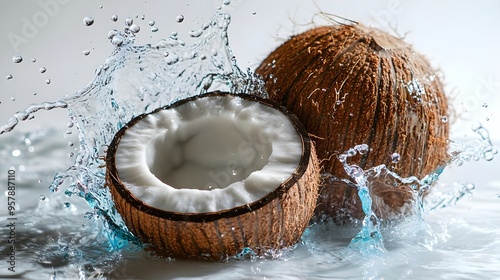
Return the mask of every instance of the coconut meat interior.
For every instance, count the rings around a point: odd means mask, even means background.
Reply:
[[[215,95],[198,98],[171,108],[157,111],[149,114],[127,129],[119,142],[115,156],[115,162],[119,179],[128,190],[138,199],[150,206],[167,211],[185,213],[194,213],[217,212],[254,202],[262,198],[277,188],[297,170],[303,150],[300,136],[286,115],[276,109],[258,102],[231,95]]]

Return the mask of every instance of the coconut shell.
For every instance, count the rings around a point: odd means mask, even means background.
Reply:
[[[424,177],[447,159],[448,119],[448,104],[440,79],[425,57],[414,51],[412,47],[401,40],[379,30],[358,25],[335,25],[318,27],[293,37],[270,54],[255,71],[264,78],[270,98],[279,102],[294,113],[315,138],[318,157],[322,163],[323,170],[332,176],[324,178],[321,189],[315,216],[330,218],[339,223],[365,217],[356,189],[334,178],[348,178],[336,156],[359,144],[368,144],[370,151],[349,160],[365,169],[382,164],[386,165],[403,177],[410,176]],[[375,184],[371,190],[376,214],[383,219],[410,212],[415,195],[408,187]],[[399,153],[401,160],[395,164],[391,157],[392,153]]]
[[[300,136],[303,147],[299,165],[294,173],[273,191],[261,199],[249,204],[218,212],[202,213],[183,213],[166,211],[149,206],[136,197],[123,185],[115,165],[115,152],[127,128],[132,126],[146,115],[138,116],[118,132],[108,148],[106,162],[107,168],[106,179],[116,207],[130,231],[162,256],[216,260],[223,260],[239,253],[248,248],[259,255],[292,246],[298,241],[313,215],[319,188],[319,165],[313,144],[302,124],[287,109],[272,101],[248,95],[241,95],[240,97],[270,106],[286,114]],[[195,98],[200,98],[212,95],[225,95],[218,92],[183,100],[161,109],[166,109],[178,106]]]

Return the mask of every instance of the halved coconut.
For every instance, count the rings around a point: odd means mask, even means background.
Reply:
[[[297,118],[275,102],[249,95],[237,95],[215,92],[181,101],[135,118],[116,134],[107,152],[107,183],[111,191],[117,210],[122,216],[129,230],[143,241],[173,257],[201,258],[220,260],[239,253],[247,247],[258,254],[294,245],[299,239],[313,214],[318,193],[319,177],[319,168],[313,145],[304,128]]]

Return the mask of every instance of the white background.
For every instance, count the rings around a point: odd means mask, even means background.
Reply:
[[[232,0],[230,6],[224,6],[222,10],[232,14],[232,22],[229,28],[230,45],[242,69],[249,67],[253,70],[267,54],[290,36],[319,24],[325,24],[320,15],[320,11],[345,17],[398,34],[431,60],[432,64],[443,73],[448,95],[458,115],[452,127],[454,139],[472,135],[470,128],[472,122],[482,122],[489,130],[493,139],[500,139],[499,123],[500,61],[498,29],[500,25],[500,1],[405,1],[401,0],[379,1],[316,1],[304,0],[282,1],[256,0]],[[181,38],[189,42],[188,31],[199,27],[209,19],[222,4],[222,0],[174,1],[129,1],[27,0],[9,1],[1,0],[0,8],[0,125],[17,111],[26,108],[29,104],[54,100],[82,89],[92,79],[95,69],[103,63],[112,50],[112,45],[108,42],[107,34],[110,29],[123,30],[125,18],[132,17],[141,28],[136,44],[152,43],[169,36],[172,31],[178,31]],[[63,109],[50,112],[38,112],[34,120],[21,124],[18,129],[29,129],[34,127],[65,126],[66,113]],[[83,25],[83,19],[86,15],[95,18],[95,23],[90,27]],[[13,63],[12,56],[20,54],[25,60],[18,64]],[[160,30],[154,34],[148,24],[152,19]],[[177,15],[183,15],[185,19],[181,24],[176,21]],[[116,23],[110,20],[114,13],[120,18]],[[42,74],[38,72],[42,66],[48,70]],[[85,50],[92,52],[87,57],[81,53]],[[15,77],[9,81],[5,77],[9,74]],[[51,79],[51,84],[46,84],[45,79]]]

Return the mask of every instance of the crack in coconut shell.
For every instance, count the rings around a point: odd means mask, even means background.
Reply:
[[[255,71],[263,77],[270,98],[279,102],[298,116],[310,134],[317,136],[316,147],[324,171],[336,178],[347,178],[340,162],[335,156],[359,144],[368,144],[370,152],[350,159],[364,169],[384,164],[404,177],[411,176],[424,177],[447,160],[448,123],[441,120],[448,115],[448,104],[441,82],[427,60],[403,41],[379,30],[359,25],[335,25],[318,27],[293,37],[270,54]],[[356,189],[331,176],[323,180],[315,216],[331,218],[339,224],[354,219],[362,219],[364,215]],[[374,211],[381,219],[410,214],[415,197],[410,189],[403,187],[391,187],[382,184],[373,186],[371,191],[375,199]],[[402,159],[395,164],[391,158],[392,153],[399,153]]]
[[[106,179],[117,209],[130,231],[145,243],[150,244],[153,249],[163,255],[174,257],[222,260],[239,253],[246,248],[251,248],[256,254],[264,254],[271,250],[278,250],[292,246],[298,241],[313,215],[318,195],[319,185],[319,165],[313,144],[303,126],[294,115],[276,102],[249,95],[235,95],[219,92],[216,92],[186,99],[137,117],[132,120],[116,134],[108,149],[106,161],[107,168]],[[149,115],[153,115],[164,110],[173,110],[200,100],[209,98],[237,99],[252,103],[256,102],[269,109],[276,110],[276,114],[283,114],[290,123],[300,140],[301,150],[298,165],[288,178],[259,200],[243,205],[214,212],[189,213],[170,211],[150,206],[132,193],[121,179],[116,162],[117,151],[125,134]]]

